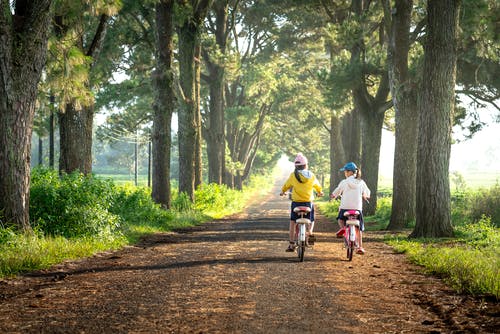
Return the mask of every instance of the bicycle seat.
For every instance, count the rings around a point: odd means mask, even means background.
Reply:
[[[357,216],[361,213],[357,210],[347,210],[346,212],[345,210],[344,216],[350,216],[355,215],[353,216]]]
[[[311,208],[306,206],[297,206],[299,207],[295,207],[293,211],[296,213],[300,212],[304,212],[308,213],[311,212]]]

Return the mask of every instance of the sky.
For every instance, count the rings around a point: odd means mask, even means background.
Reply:
[[[450,172],[457,171],[463,174],[482,170],[490,172],[496,171],[500,177],[500,123],[491,123],[478,133],[475,134],[472,139],[453,144],[451,149],[450,162]],[[393,165],[394,143],[394,134],[384,130],[383,132],[379,170],[381,175],[388,177],[392,177]]]

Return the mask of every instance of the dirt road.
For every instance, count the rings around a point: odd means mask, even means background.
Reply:
[[[352,262],[347,262],[340,241],[334,238],[335,225],[319,217],[316,229],[317,241],[313,249],[307,251],[302,264],[293,253],[286,253],[289,201],[278,197],[279,190],[274,189],[273,193],[248,209],[245,214],[186,230],[149,237],[142,244],[112,253],[103,253],[91,258],[61,264],[50,269],[13,279],[0,281],[0,333],[300,333],[493,333],[500,328],[500,307],[495,301],[482,301],[455,294],[444,286],[440,280],[422,275],[400,255],[394,254],[391,248],[381,242],[382,233],[365,233],[366,256],[356,255]]]

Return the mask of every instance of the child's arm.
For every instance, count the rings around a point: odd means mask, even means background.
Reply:
[[[364,200],[366,200],[370,198],[371,193],[369,188],[367,187],[366,183],[363,182],[363,189],[362,196]]]
[[[315,178],[313,185],[313,187],[319,197],[323,196],[324,195],[322,189],[322,188],[318,180]]]
[[[330,198],[334,199],[340,195],[341,195],[342,191],[342,190],[341,186],[342,182],[337,186],[337,189],[336,187],[332,193],[331,192]]]
[[[290,176],[282,187],[280,195],[283,196],[287,190],[289,190],[292,186],[290,179]]]

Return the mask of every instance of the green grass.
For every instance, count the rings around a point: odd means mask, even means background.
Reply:
[[[4,242],[0,244],[0,277],[8,277],[22,272],[26,272],[49,267],[68,259],[75,259],[90,256],[100,251],[117,249],[123,247],[127,242],[124,237],[117,237],[109,239],[86,238],[76,239],[68,239],[60,236],[56,237],[45,236],[37,234],[25,234],[11,233],[7,238],[5,230],[3,236]]]
[[[65,260],[86,257],[102,251],[118,249],[126,245],[137,243],[144,236],[199,224],[240,211],[251,201],[269,191],[272,185],[268,182],[269,176],[254,177],[245,185],[243,191],[233,190],[223,186],[207,185],[196,191],[197,204],[193,205],[183,197],[173,192],[173,210],[162,210],[159,205],[152,202],[149,189],[145,187],[135,187],[129,183],[115,187],[113,182],[101,181],[100,177],[94,180],[75,175],[60,179],[56,172],[44,170],[35,171],[32,194],[34,195],[30,210],[33,219],[46,224],[36,223],[33,233],[25,234],[0,226],[0,278],[49,267]],[[109,218],[112,223],[119,221],[113,229],[105,227],[104,232],[93,235],[84,230],[79,234],[80,230],[73,227],[85,225],[94,227],[93,222],[100,217]],[[106,193],[106,200],[100,201],[97,216],[95,210],[84,205],[77,210],[78,218],[68,216],[68,210],[60,206],[71,206],[70,210],[87,201],[95,201],[94,195]],[[76,233],[66,233],[69,228]]]
[[[407,239],[411,225],[407,232],[398,236],[388,235],[386,240],[397,252],[405,253],[412,262],[421,266],[426,272],[441,277],[456,291],[480,296],[485,295],[500,299],[500,233],[498,211],[498,205],[500,186],[496,184],[488,189],[466,190],[453,194],[452,209],[452,214],[455,233],[455,238],[428,240],[430,239]],[[365,217],[365,224],[366,230],[384,230],[389,222],[391,211],[391,197],[379,198],[377,212],[374,216]],[[322,213],[331,219],[335,219],[338,211],[339,201],[330,202],[320,201],[318,204]],[[491,216],[478,216],[478,212],[489,212]]]
[[[458,292],[479,295],[494,296],[497,300],[500,299],[500,230],[492,225],[486,218],[477,224],[471,224],[457,229],[458,238],[445,240],[411,240],[405,237],[388,237],[387,241],[397,252],[405,253],[412,262],[423,267],[427,273],[433,274],[443,278],[448,284]]]
[[[133,174],[112,174],[100,173],[96,173],[95,175],[103,179],[108,179],[113,180],[113,182],[117,185],[135,185],[135,181],[134,176]],[[138,174],[137,186],[147,186],[148,184],[148,176],[144,174]]]

